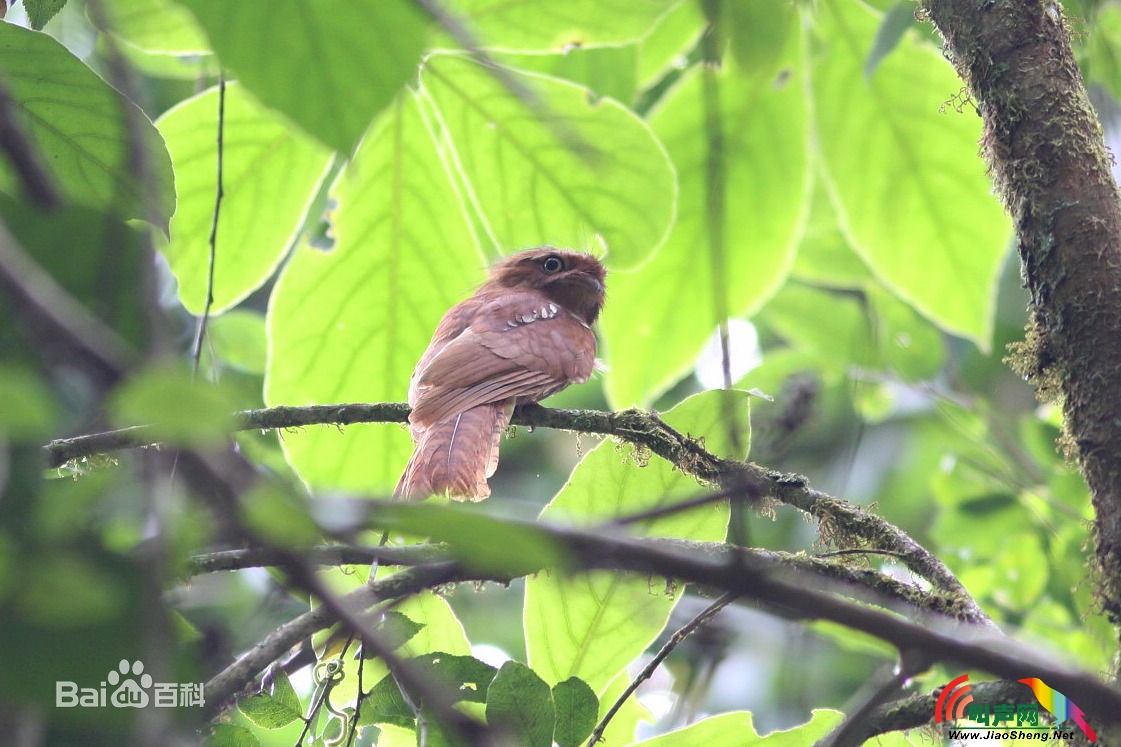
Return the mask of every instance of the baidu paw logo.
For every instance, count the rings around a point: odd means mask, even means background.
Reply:
[[[145,672],[145,664],[141,660],[132,661],[122,658],[116,668],[111,670],[99,687],[82,687],[74,681],[55,681],[55,707],[60,708],[144,708],[150,705],[157,708],[198,707],[205,705],[205,689],[203,683],[153,682],[153,676]]]
[[[148,690],[152,687],[153,681],[151,675],[144,672],[144,665],[142,661],[130,662],[126,659],[121,659],[116,670],[110,670],[107,677],[108,686],[115,688],[110,697],[110,702],[114,707],[123,708],[127,707],[142,708],[148,705],[149,697]]]

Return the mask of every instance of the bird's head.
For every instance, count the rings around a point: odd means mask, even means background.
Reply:
[[[591,254],[547,247],[514,253],[491,267],[489,284],[510,288],[538,289],[556,303],[579,317],[590,325],[596,320],[604,303],[606,268]]]

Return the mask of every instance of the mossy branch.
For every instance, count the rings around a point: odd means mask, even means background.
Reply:
[[[537,406],[516,410],[512,422],[516,425],[544,427],[615,437],[649,450],[699,481],[713,486],[727,496],[753,502],[768,497],[795,507],[820,520],[824,537],[840,547],[866,547],[890,551],[911,570],[937,587],[965,599],[971,616],[985,617],[950,570],[940,560],[892,523],[854,504],[813,489],[806,477],[773,471],[750,462],[722,458],[706,450],[699,439],[671,428],[655,413],[632,409],[617,412],[545,408]],[[403,403],[374,403],[289,407],[285,406],[237,412],[235,421],[237,429],[282,429],[324,424],[340,426],[358,423],[406,423],[410,409]],[[52,467],[107,451],[155,445],[149,427],[137,427],[52,441],[44,447],[47,461]]]

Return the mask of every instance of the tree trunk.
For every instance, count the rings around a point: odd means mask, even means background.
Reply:
[[[1100,126],[1072,51],[1069,34],[1059,4],[1040,0],[925,0],[924,9],[945,38],[945,50],[968,86],[984,121],[983,147],[997,188],[1015,221],[1025,281],[1031,295],[1032,315],[1025,344],[1014,360],[1045,398],[1062,403],[1066,419],[1065,440],[1077,458],[1093,499],[1100,603],[1114,625],[1121,623],[1121,260],[1121,202]]]

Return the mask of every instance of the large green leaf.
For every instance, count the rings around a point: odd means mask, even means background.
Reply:
[[[717,744],[727,747],[799,747],[816,743],[840,724],[843,714],[837,711],[814,709],[810,722],[789,729],[774,731],[762,737],[756,732],[751,712],[731,712],[709,717],[688,726],[651,739],[634,743],[631,747],[706,747]]]
[[[609,295],[601,327],[612,367],[606,383],[609,400],[616,407],[649,403],[691,369],[701,348],[716,327],[713,278],[706,213],[710,179],[706,167],[710,154],[705,134],[704,75],[715,75],[719,93],[724,144],[721,156],[727,177],[726,204],[723,219],[726,261],[723,274],[728,291],[728,310],[733,316],[753,313],[781,285],[791,265],[807,211],[809,176],[807,111],[801,73],[796,64],[800,54],[796,34],[786,46],[787,76],[777,81],[747,75],[728,63],[720,73],[693,71],[650,120],[678,169],[681,190],[677,224],[656,258],[632,274],[615,273],[608,279]]]
[[[826,177],[850,240],[884,284],[941,327],[987,347],[991,338],[995,298],[994,287],[1010,233],[1009,224],[992,192],[983,161],[976,155],[982,125],[971,104],[953,105],[962,83],[936,49],[908,35],[876,68],[871,77],[865,75],[865,65],[879,25],[879,15],[857,0],[840,0],[822,5],[817,17],[818,44],[812,55],[812,82],[817,130]]]
[[[0,70],[12,102],[15,115],[38,159],[67,201],[99,209],[110,209],[123,217],[149,219],[165,230],[174,205],[172,166],[163,141],[142,111],[121,95],[50,36],[6,23],[0,23]],[[21,181],[6,159],[0,160],[0,191],[14,195],[19,194]],[[138,173],[133,153],[144,152],[144,174]]]
[[[502,252],[546,244],[579,249],[599,249],[606,244],[612,267],[631,267],[642,261],[661,243],[671,225],[677,193],[673,170],[664,150],[644,122],[618,103],[604,98],[593,103],[586,88],[556,79],[507,71],[536,101],[528,102],[511,92],[486,68],[466,58],[447,54],[430,57],[422,73],[423,89],[437,112],[489,241]]]
[[[298,3],[280,4],[258,0],[177,0],[194,13],[220,58],[262,102],[279,110],[324,143],[349,154],[377,112],[383,108],[414,73],[427,36],[428,19],[412,0],[302,0]]]
[[[588,683],[596,693],[602,693],[611,680],[649,645],[661,631],[682,590],[668,587],[662,592],[660,580],[628,577],[613,573],[592,573],[571,577],[542,574],[527,580],[524,614],[527,651],[532,668],[550,683],[576,676]],[[641,456],[624,457],[609,439],[587,453],[568,482],[542,513],[542,518],[589,522],[637,513],[699,494],[704,488],[660,459],[654,459],[641,468],[637,463]],[[704,438],[707,447],[716,453],[731,455],[725,392],[713,391],[691,397],[663,416],[670,425],[696,438]],[[729,514],[727,504],[716,504],[639,525],[641,534],[714,541],[725,537]],[[732,391],[742,427],[747,425],[747,393]]]
[[[567,0],[560,2],[553,0],[455,0],[450,4],[456,13],[463,16],[479,35],[483,46],[510,50],[539,51],[602,45],[614,45],[637,40],[645,35],[663,14],[677,4],[679,0]]]
[[[264,282],[274,271],[302,223],[304,215],[329,164],[332,152],[289,126],[254,100],[240,84],[230,83],[226,89],[223,160],[223,193],[215,248],[214,313],[235,305]],[[210,248],[209,239],[214,212],[217,178],[218,88],[213,88],[178,105],[159,119],[158,126],[168,144],[177,177],[178,206],[171,222],[171,240],[164,252],[179,283],[180,300],[191,312],[200,313],[206,301]]]
[[[272,295],[268,320],[270,352],[266,380],[266,399],[269,404],[308,404],[396,400],[405,398],[412,369],[425,347],[442,313],[483,279],[482,265],[460,206],[412,96],[403,96],[383,114],[331,191],[338,205],[333,217],[336,244],[327,252],[302,245],[284,270]],[[334,427],[316,427],[283,434],[286,455],[305,480],[317,487],[388,493],[394,485],[410,453],[410,438],[404,430],[391,425],[350,426],[343,432]]]
[[[209,46],[206,36],[191,13],[171,0],[103,0],[109,27],[113,34],[130,44],[145,51],[180,55],[209,53]]]

